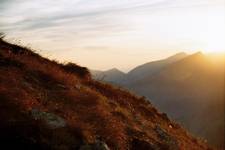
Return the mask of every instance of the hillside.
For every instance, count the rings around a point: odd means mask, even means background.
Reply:
[[[128,149],[132,150],[169,149],[173,150],[178,149],[208,149],[207,145],[201,141],[193,137],[177,124],[169,120],[165,114],[160,113],[153,107],[149,101],[131,94],[129,92],[118,89],[108,84],[104,84],[91,79],[89,71],[85,68],[71,63],[67,64],[60,64],[42,57],[28,49],[0,40],[0,123],[0,146],[9,149],[52,149],[61,150],[74,149],[85,150],[94,149],[101,150],[116,149],[121,150]]]
[[[168,66],[162,70],[158,73],[151,76],[146,77],[127,86],[139,94],[150,98],[153,104],[162,111],[167,113],[170,117],[184,125],[187,129],[196,135],[207,139],[210,144],[215,145],[220,148],[224,148],[224,65],[212,63],[206,56],[201,53],[196,53]]]

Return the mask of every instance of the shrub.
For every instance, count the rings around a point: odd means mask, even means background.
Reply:
[[[72,63],[68,63],[64,65],[63,64],[63,69],[68,72],[75,74],[81,78],[88,79],[92,78],[91,77],[89,70],[85,67],[78,66],[77,64]]]
[[[2,32],[0,32],[0,40],[4,39],[5,38],[5,34]]]

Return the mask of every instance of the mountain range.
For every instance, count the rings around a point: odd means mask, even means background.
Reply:
[[[193,134],[208,140],[209,143],[220,148],[224,148],[224,59],[224,55],[220,55],[219,59],[213,55],[208,56],[200,52],[189,55],[184,53],[180,53],[165,59],[144,64],[133,69],[121,78],[115,79],[114,83],[126,88],[135,93],[146,97],[160,110],[168,114],[170,118],[180,123]],[[114,79],[109,79],[111,75],[103,79],[108,82],[113,82]],[[221,61],[215,64],[219,60]]]
[[[72,63],[61,64],[43,57],[28,48],[9,43],[0,38],[0,134],[0,149],[47,150],[126,150],[184,150],[195,149],[193,150],[211,149],[206,142],[191,135],[183,128],[178,124],[168,118],[166,114],[159,111],[146,99],[138,96],[109,84],[97,81],[92,78],[88,69]]]
[[[104,80],[108,82],[120,84],[121,83],[125,80],[126,74],[119,70],[115,68],[105,71],[93,70],[91,70],[92,76],[94,76],[95,79],[98,80]]]

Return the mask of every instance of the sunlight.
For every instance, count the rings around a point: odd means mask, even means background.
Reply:
[[[225,39],[222,37],[218,37],[220,38],[209,38],[211,39],[207,41],[209,42],[205,45],[206,46],[202,48],[204,49],[203,51],[207,53],[225,53],[225,45],[224,43]]]
[[[225,30],[224,28],[225,20],[220,18],[222,18],[219,14],[215,15],[211,14],[207,17],[213,19],[209,19],[209,21],[207,25],[206,26],[211,30],[206,30],[206,37],[202,37],[202,39],[206,39],[205,40],[204,44],[202,48],[203,48],[205,52],[210,53],[225,53],[225,42],[224,44],[225,38]]]

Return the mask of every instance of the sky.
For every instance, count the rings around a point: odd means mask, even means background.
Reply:
[[[105,70],[115,67],[126,72],[138,65],[148,62],[164,58],[179,52],[193,53],[198,51],[202,51],[206,53],[213,52],[220,52],[225,51],[225,0],[41,0],[0,0],[0,32],[5,32],[7,40],[22,44],[26,46],[31,47],[46,57],[63,62],[71,61],[78,64],[92,69]]]

